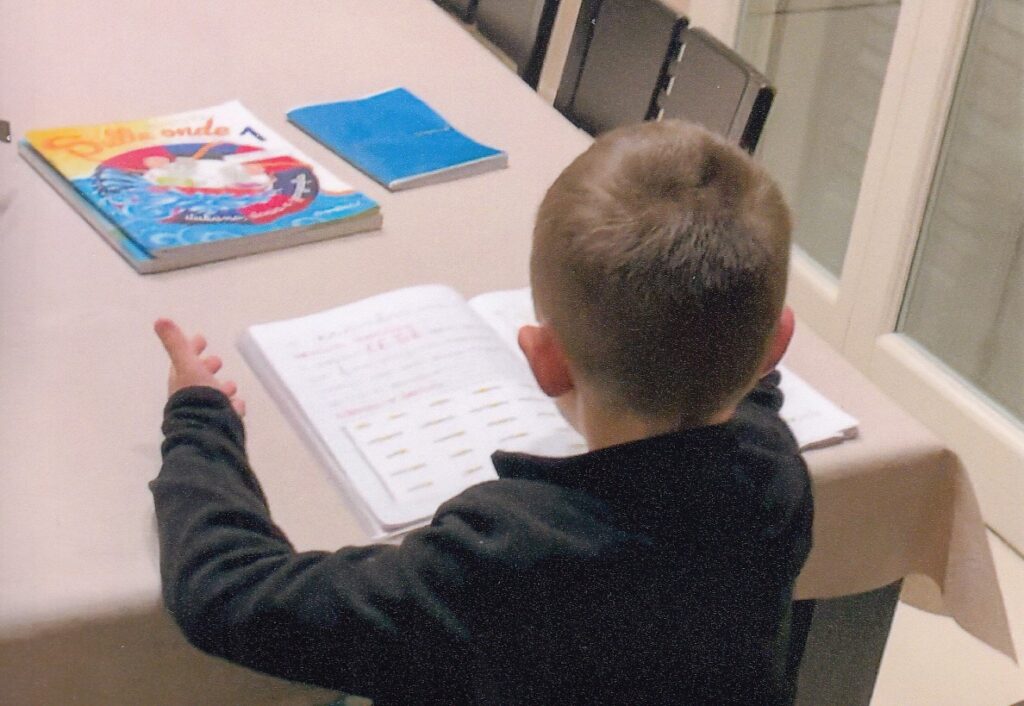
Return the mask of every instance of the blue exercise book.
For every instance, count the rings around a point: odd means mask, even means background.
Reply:
[[[396,88],[360,99],[313,105],[294,109],[286,114],[292,123],[390,190],[395,191],[477,174],[507,166],[507,153],[476,142],[454,128],[427,104],[404,88]]]

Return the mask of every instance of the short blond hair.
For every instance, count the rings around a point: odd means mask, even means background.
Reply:
[[[668,121],[624,127],[602,135],[558,177],[547,193],[538,211],[531,260],[531,281],[538,310],[556,332],[577,372],[615,404],[647,417],[678,420],[680,424],[699,424],[740,398],[758,373],[784,302],[792,221],[783,197],[771,177],[744,152],[695,124]]]

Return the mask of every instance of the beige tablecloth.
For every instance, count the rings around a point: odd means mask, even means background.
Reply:
[[[977,501],[968,477],[957,457],[923,426],[901,410],[825,342],[800,324],[786,360],[801,376],[859,420],[859,437],[833,447],[808,451],[805,456],[811,470],[815,496],[814,548],[796,586],[797,598],[826,598],[875,589],[905,577],[901,598],[917,607],[952,616],[961,626],[996,649],[1016,659],[1005,610]]]
[[[308,313],[400,286],[431,282],[451,283],[467,295],[525,285],[533,213],[550,181],[589,141],[429,0],[336,0],[292,4],[259,0],[210,3],[188,8],[165,4],[37,0],[5,4],[0,26],[0,111],[18,138],[26,129],[166,114],[235,98],[329,169],[382,203],[382,231],[159,275],[138,276],[6,145],[0,145],[0,500],[0,703],[316,703],[324,695],[285,686],[200,655],[186,646],[161,610],[153,509],[146,483],[156,474],[166,359],[149,326],[158,315],[173,315],[189,328],[204,331],[249,401],[248,448],[277,520],[300,549],[336,547],[367,540],[326,476],[233,348],[238,335],[251,324]],[[818,496],[814,552],[797,588],[801,597],[826,597],[864,591],[908,575],[930,575],[943,591],[924,592],[915,578],[907,582],[906,597],[941,608],[994,648],[1011,653],[1005,617],[973,493],[955,458],[936,439],[889,402],[808,331],[800,331],[788,362],[801,375],[861,419],[861,439],[808,454]],[[294,106],[362,95],[397,85],[407,85],[472,137],[509,150],[509,169],[392,195],[287,124],[283,114]]]

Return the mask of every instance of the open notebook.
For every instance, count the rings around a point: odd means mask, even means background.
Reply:
[[[489,458],[495,448],[556,456],[585,452],[584,440],[564,422],[553,403],[537,387],[515,340],[518,328],[534,318],[528,289],[486,293],[466,301],[454,290],[437,284],[393,291],[319,313],[250,327],[239,342],[241,351],[289,419],[342,486],[344,494],[373,537],[395,534],[430,518],[440,503],[474,484],[497,477]],[[857,424],[787,370],[783,377],[788,400],[782,414],[791,416],[802,447],[844,439]]]

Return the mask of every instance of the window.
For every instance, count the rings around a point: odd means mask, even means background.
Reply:
[[[939,160],[898,328],[967,380],[1018,420],[1024,419],[1024,4],[1019,0],[987,0],[977,5]]]
[[[897,1],[855,4],[822,0],[751,4],[744,16],[737,37],[737,51],[758,66],[778,90],[758,150],[759,158],[777,178],[796,216],[794,238],[799,247],[836,279],[841,275],[871,136],[901,4]]]
[[[779,91],[757,154],[780,179],[793,204],[797,222],[789,298],[799,316],[956,451],[971,474],[987,523],[1024,551],[1024,394],[1024,0],[721,0],[735,8],[735,47],[774,80]]]

